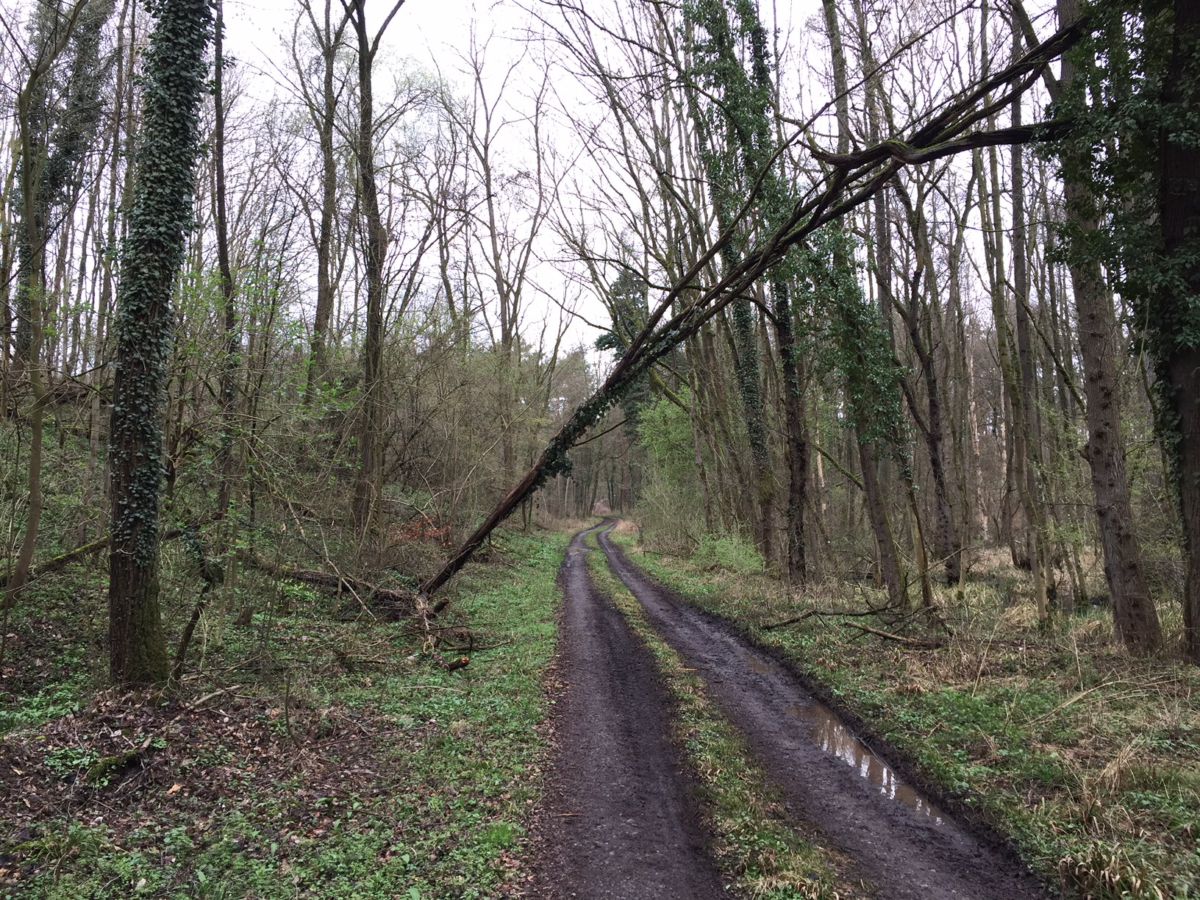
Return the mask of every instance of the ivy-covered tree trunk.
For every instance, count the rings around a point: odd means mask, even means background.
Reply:
[[[168,677],[168,664],[159,609],[159,507],[163,471],[162,424],[172,336],[172,289],[184,255],[185,236],[193,225],[193,199],[201,101],[207,89],[205,51],[212,32],[212,12],[209,0],[156,0],[149,6],[157,21],[145,57],[143,126],[135,163],[137,169],[118,290],[116,324],[117,355],[109,449],[112,478],[112,529],[109,591],[111,676],[119,684],[160,683]]]
[[[1200,139],[1194,126],[1200,119],[1200,5],[1193,0],[1174,0],[1174,31],[1164,90],[1164,113],[1160,135],[1160,223],[1163,249],[1171,276],[1165,282],[1172,295],[1159,300],[1170,316],[1158,327],[1176,325],[1175,333],[1161,337],[1157,345],[1171,344],[1159,368],[1166,378],[1171,411],[1175,421],[1176,461],[1185,551],[1185,590],[1183,604],[1185,651],[1191,660],[1200,665]]]
[[[688,104],[701,144],[701,151],[719,229],[724,233],[732,230],[741,192],[754,182],[770,153],[769,149],[755,145],[756,134],[767,128],[765,100],[769,97],[769,84],[751,85],[736,54],[735,39],[724,0],[704,0],[688,12],[708,38],[696,47],[695,84],[687,84]],[[749,299],[740,298],[732,304],[734,366],[754,480],[756,542],[768,565],[773,561],[775,491],[762,389],[757,310]],[[722,247],[721,258],[725,271],[732,271],[741,260],[745,239],[741,236]],[[696,86],[706,81],[723,99],[716,113],[701,107]],[[742,31],[757,39],[756,19],[748,20],[747,12],[735,3]],[[756,64],[765,66],[761,55]]]
[[[735,369],[747,433],[754,475],[757,517],[757,531],[756,542],[767,564],[773,561],[774,479],[772,471],[762,395],[761,370],[756,311],[748,300],[739,300],[733,303],[732,314],[736,352]]]
[[[1127,648],[1134,652],[1154,652],[1162,642],[1161,627],[1144,578],[1140,550],[1134,528],[1128,477],[1125,465],[1125,444],[1121,429],[1121,401],[1117,362],[1122,336],[1099,262],[1082,247],[1083,252],[1072,252],[1069,265],[1078,320],[1079,344],[1083,367],[1088,439],[1085,455],[1089,463],[1107,584],[1111,595],[1116,631]],[[1060,153],[1063,169],[1067,222],[1073,240],[1085,243],[1094,240],[1099,228],[1096,199],[1087,179],[1091,169],[1091,154],[1068,143]],[[1063,58],[1059,90],[1060,98],[1072,103],[1082,99],[1082,90],[1077,90],[1074,55],[1070,53]],[[1072,23],[1080,17],[1078,0],[1057,0],[1059,26]]]
[[[45,338],[47,298],[46,249],[57,225],[66,219],[77,198],[78,169],[98,129],[104,66],[100,54],[100,35],[113,9],[112,0],[80,0],[70,7],[45,6],[34,14],[32,32],[37,54],[29,59],[29,75],[16,100],[18,190],[21,222],[17,234],[17,306],[15,343],[18,368],[28,378],[30,437],[27,476],[28,503],[22,543],[2,600],[4,605],[13,602],[28,580],[39,535],[43,504],[42,475],[44,419],[48,396]]]
[[[878,478],[878,436],[891,430],[891,419],[898,415],[898,406],[893,403],[898,386],[882,368],[892,356],[890,346],[884,346],[886,335],[882,318],[865,303],[854,275],[852,257],[840,234],[835,234],[832,252],[831,287],[828,291],[834,334],[857,444],[866,508],[875,541],[881,575],[891,606],[906,606],[908,601],[899,555],[887,513],[887,502]],[[849,102],[845,56],[836,6],[833,0],[823,0],[823,9],[834,67],[835,107],[838,130],[838,153],[849,151]],[[890,410],[887,415],[881,415],[882,408]],[[875,390],[883,386],[882,395]]]

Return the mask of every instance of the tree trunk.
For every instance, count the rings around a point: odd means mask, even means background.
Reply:
[[[333,275],[332,242],[336,210],[337,166],[334,148],[334,134],[337,103],[334,84],[336,54],[347,19],[343,17],[335,29],[332,25],[330,0],[325,1],[323,30],[317,28],[322,60],[322,79],[321,108],[309,110],[318,132],[322,166],[321,183],[321,204],[317,240],[317,296],[304,398],[306,404],[311,403],[316,391],[327,375],[327,334],[333,311],[335,287]]]
[[[41,213],[41,171],[44,164],[44,150],[31,132],[33,124],[26,106],[19,114],[22,153],[21,176],[23,205],[22,226],[18,240],[18,276],[17,299],[19,314],[17,349],[18,372],[23,369],[29,381],[31,404],[29,410],[30,444],[26,484],[28,496],[24,534],[15,565],[7,584],[3,605],[10,606],[27,584],[37,543],[43,506],[41,479],[44,437],[45,377],[43,366],[44,344],[45,257],[44,249],[47,238]],[[22,93],[22,100],[28,96],[28,90]],[[30,89],[35,86],[31,78]]]
[[[1014,312],[1019,382],[1014,385],[1013,407],[1019,447],[1023,450],[1021,474],[1027,518],[1028,544],[1034,595],[1040,623],[1048,623],[1050,615],[1048,595],[1049,553],[1045,513],[1040,486],[1041,474],[1040,435],[1036,426],[1036,406],[1038,395],[1034,365],[1029,307],[1029,282],[1026,237],[1025,202],[1024,148],[1014,144],[1011,149],[1013,220],[1011,246],[1013,260]],[[1019,128],[1022,120],[1021,98],[1017,97],[1012,103],[1012,125]],[[1020,55],[1021,40],[1018,32],[1014,32],[1013,48],[1014,58]]]
[[[1106,580],[1111,595],[1115,628],[1127,649],[1145,654],[1159,649],[1162,637],[1157,612],[1146,585],[1134,525],[1121,424],[1118,354],[1123,338],[1098,261],[1073,256],[1070,265],[1078,323],[1080,350],[1083,364],[1088,436],[1085,454],[1090,467]],[[1095,199],[1082,174],[1090,169],[1090,160],[1069,149],[1062,155],[1067,221],[1073,232],[1085,237],[1096,233],[1099,225]],[[1059,27],[1075,22],[1079,16],[1078,0],[1058,0]],[[1063,93],[1071,91],[1075,80],[1075,63],[1069,54],[1063,58],[1060,83]]]
[[[381,217],[375,167],[374,117],[372,89],[372,69],[375,49],[368,35],[364,0],[352,0],[352,21],[358,44],[359,121],[356,152],[359,180],[359,195],[365,234],[367,305],[363,360],[363,386],[360,415],[360,465],[353,501],[352,514],[356,527],[364,533],[371,527],[377,512],[382,489],[383,458],[383,421],[384,415],[382,391],[384,270],[388,239]]]
[[[887,591],[890,605],[899,606],[907,605],[907,596],[894,537],[887,515],[887,504],[879,478],[876,450],[869,439],[856,428],[854,436],[858,448],[867,513],[875,541],[881,577]],[[837,10],[834,0],[823,0],[824,17],[830,41],[834,72],[836,118],[838,123],[838,153],[846,153],[849,149],[850,134],[849,115],[848,78]],[[890,291],[890,247],[882,206],[876,205],[875,216],[877,244],[881,241],[878,229],[882,223],[883,242],[876,250],[887,254],[877,264],[877,279],[881,295]],[[867,400],[860,386],[848,382],[846,389],[853,417],[859,428],[872,419],[873,412],[866,408]],[[853,262],[841,246],[833,260],[833,267],[843,273],[852,271]],[[861,330],[852,325],[846,329],[848,334],[857,334]],[[848,348],[846,352],[860,352],[863,348]]]
[[[1176,459],[1185,553],[1185,585],[1183,608],[1185,653],[1194,662],[1200,665],[1200,349],[1193,334],[1185,338],[1173,334],[1174,343],[1163,368],[1168,381],[1171,410],[1176,418],[1177,436]],[[1169,302],[1185,309],[1200,295],[1200,264],[1196,251],[1200,238],[1200,146],[1193,135],[1164,128],[1161,134],[1160,219],[1164,252],[1168,260],[1178,266],[1180,258],[1188,261],[1181,273],[1184,290],[1192,296],[1174,297]],[[1175,116],[1194,122],[1200,118],[1200,92],[1196,81],[1200,73],[1200,5],[1191,0],[1174,0],[1174,32],[1164,98]]]
[[[223,521],[227,516],[232,500],[235,460],[234,448],[239,339],[235,297],[235,287],[229,251],[226,202],[225,147],[226,109],[224,99],[223,0],[215,0],[214,66],[215,70],[214,94],[215,118],[213,141],[213,157],[215,172],[215,228],[223,314],[223,356],[220,382],[221,432],[219,453],[220,483],[218,502],[218,515]],[[227,536],[229,526],[224,525]]]
[[[211,32],[211,8],[207,0],[164,0],[145,58],[146,89],[137,163],[138,168],[121,273],[116,326],[117,360],[109,451],[112,473],[112,531],[109,590],[111,675],[118,684],[160,683],[168,677],[168,661],[159,611],[159,512],[162,475],[162,420],[171,341],[173,283],[183,259],[185,235],[192,223],[200,105],[207,87],[205,51]]]
[[[807,568],[804,519],[809,451],[806,432],[803,388],[789,299],[788,286],[779,279],[772,284],[773,308],[783,379],[782,392],[787,442],[788,484],[788,495],[785,513],[787,573],[789,581],[802,584],[807,578]]]
[[[857,442],[867,513],[875,539],[881,577],[891,605],[901,607],[907,606],[907,594],[903,581],[896,545],[887,514],[886,504],[878,478],[878,465],[871,442],[859,436]]]

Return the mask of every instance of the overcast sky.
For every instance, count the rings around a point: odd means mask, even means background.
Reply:
[[[529,53],[528,36],[534,20],[524,4],[508,0],[407,0],[391,24],[383,42],[383,57],[393,61],[405,60],[422,69],[434,71],[465,94],[470,91],[470,80],[462,72],[472,28],[481,42],[491,36],[487,52],[488,70],[500,74],[524,57],[510,83],[514,112],[520,113],[522,86],[540,80],[543,64],[538,53]],[[289,64],[284,50],[300,7],[298,0],[225,0],[226,52],[240,62],[245,90],[256,99],[265,99],[276,90],[277,66],[286,70]],[[781,23],[781,35],[794,37],[820,8],[819,0],[771,1],[762,4],[764,19]],[[574,300],[580,317],[572,323],[567,344],[593,343],[598,333],[588,322],[608,322],[603,306],[594,298],[584,297]],[[532,300],[525,331],[539,332],[547,316],[556,321],[560,308],[543,296]],[[542,288],[565,295],[571,293],[552,265],[544,262],[533,271],[533,278]],[[368,0],[368,17],[378,23],[390,8],[390,0]],[[557,95],[572,94],[572,85],[555,82]],[[559,145],[570,145],[572,135],[550,136]],[[525,152],[519,148],[510,148],[509,153]],[[580,89],[579,98],[586,99],[588,94]]]

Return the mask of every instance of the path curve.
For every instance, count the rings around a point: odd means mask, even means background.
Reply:
[[[555,768],[539,827],[542,850],[533,895],[539,898],[588,898],[592,900],[667,900],[672,897],[711,900],[727,897],[707,849],[700,810],[670,735],[672,711],[653,659],[618,610],[593,585],[587,570],[585,531],[573,539],[559,576],[565,595],[560,630],[558,676],[566,685],[555,712],[556,750]]]
[[[823,747],[813,724],[816,701],[796,676],[768,653],[755,647],[727,626],[695,608],[636,567],[608,537],[609,525],[598,538],[613,570],[644,608],[661,637],[703,678],[713,699],[741,732],[765,772],[783,794],[791,815],[822,830],[831,842],[850,855],[883,898],[1009,900],[1047,896],[1040,883],[1010,854],[989,845],[937,809],[936,815],[889,799],[877,786]]]

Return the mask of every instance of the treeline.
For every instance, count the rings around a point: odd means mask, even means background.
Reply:
[[[1111,602],[1117,636],[1133,652],[1154,652],[1163,645],[1162,613],[1193,658],[1197,651],[1196,535],[1190,523],[1199,447],[1194,443],[1195,188],[1196,146],[1185,123],[1196,115],[1189,62],[1196,31],[1183,6],[1062,3],[1033,17],[1018,3],[958,10],[944,5],[824,4],[796,66],[787,41],[763,25],[756,4],[733,2],[638,8],[612,21],[559,5],[545,23],[590,85],[602,114],[573,118],[606,178],[581,203],[615,224],[608,232],[581,225],[573,242],[581,257],[618,267],[606,295],[621,361],[599,390],[551,443],[518,492],[554,470],[581,430],[621,397],[627,416],[647,403],[630,393],[653,392],[652,414],[637,412],[648,460],[641,515],[652,537],[681,550],[696,546],[704,534],[738,531],[751,537],[768,565],[797,583],[818,575],[874,577],[893,608],[934,604],[935,585],[995,567],[999,547],[1027,580],[1040,625],[1093,601]],[[825,81],[810,97],[805,75]],[[615,142],[599,126],[618,122]]]
[[[534,7],[520,59],[471,36],[449,80],[388,57],[386,35],[409,10],[298,3],[267,101],[258,76],[226,57],[221,37],[240,23],[194,8],[174,40],[191,42],[204,83],[192,136],[170,131],[180,104],[173,56],[149,66],[179,0],[143,8],[124,0],[48,0],[15,17],[3,37],[3,195],[0,199],[0,354],[9,567],[4,604],[18,603],[46,561],[111,535],[118,567],[126,540],[149,554],[127,590],[110,584],[110,601],[135,624],[158,620],[158,535],[170,528],[193,536],[176,582],[234,583],[237,569],[276,540],[313,566],[371,574],[392,565],[419,579],[431,575],[432,560],[402,557],[403,538],[471,534],[462,560],[509,509],[558,517],[637,507],[649,538],[687,550],[708,534],[743,533],[783,578],[874,578],[894,606],[933,601],[933,584],[976,576],[1003,556],[1025,572],[1040,621],[1108,596],[1120,638],[1134,651],[1157,651],[1180,619],[1188,654],[1200,659],[1200,433],[1196,427],[1194,183],[1198,151],[1185,125],[1196,108],[1190,4],[1025,10],[1018,4],[828,2],[811,23],[766,22],[750,0]],[[192,216],[136,215],[159,152]],[[599,298],[611,324],[594,349],[579,346],[572,318],[586,319]],[[139,250],[173,286],[131,295]],[[146,669],[113,668],[118,680],[161,680],[167,654]],[[157,376],[122,394],[121,377],[141,364]],[[179,269],[154,245],[177,230]],[[167,602],[193,602],[183,586]]]

